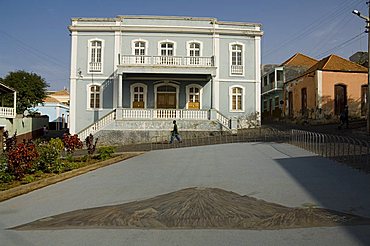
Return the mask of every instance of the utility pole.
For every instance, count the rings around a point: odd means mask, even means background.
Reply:
[[[370,32],[369,34],[370,28],[370,17],[369,19],[370,14],[370,1],[365,2],[368,6],[368,14],[369,16],[365,16],[361,14],[358,10],[353,10],[352,13],[358,16],[366,21],[366,29],[365,31],[368,35],[368,86],[366,98],[367,108],[367,133],[370,134],[370,102],[369,98],[370,94]]]

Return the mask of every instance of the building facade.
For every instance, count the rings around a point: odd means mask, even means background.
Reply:
[[[47,97],[43,99],[43,103],[38,104],[37,106],[33,108],[34,111],[39,113],[42,115],[47,115],[49,118],[49,123],[48,125],[50,130],[59,130],[63,129],[68,128],[69,112],[69,107],[67,104],[63,103],[55,98],[56,97],[48,96]],[[66,100],[67,102],[70,100]]]
[[[261,90],[262,116],[263,120],[269,120],[282,117],[282,111],[284,96],[283,88],[285,82],[290,80],[294,78],[303,73],[312,66],[317,63],[317,60],[308,56],[304,55],[300,53],[297,53],[291,57],[280,65],[265,65],[262,73],[261,84]]]
[[[117,120],[196,120],[212,120],[213,116],[227,127],[231,127],[227,120],[251,114],[260,113],[260,46],[262,33],[260,24],[233,22],[225,22],[212,18],[149,16],[119,16],[115,18],[74,18],[69,28],[71,35],[70,112],[70,133],[79,133],[86,131],[96,131],[104,125],[108,125]]]
[[[368,84],[367,77],[367,68],[343,58],[335,55],[331,55],[323,58],[301,75],[286,82],[284,86],[285,101],[284,102],[284,114],[294,119],[317,120],[328,122],[333,121],[337,121],[341,112],[342,112],[347,104],[349,110],[349,117],[354,118],[366,117],[367,93]]]

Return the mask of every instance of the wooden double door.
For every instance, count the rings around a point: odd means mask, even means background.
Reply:
[[[158,92],[157,95],[157,108],[162,109],[176,109],[176,100],[177,102],[176,95],[176,91],[175,93],[169,92]]]

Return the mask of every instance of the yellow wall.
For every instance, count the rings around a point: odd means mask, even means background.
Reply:
[[[293,105],[294,117],[302,117],[301,110],[301,92],[302,88],[307,88],[307,108],[309,112],[308,117],[312,119],[324,118],[324,114],[333,116],[333,118],[338,117],[333,115],[334,111],[334,91],[335,85],[340,84],[346,85],[347,91],[347,103],[349,107],[349,115],[352,117],[361,117],[361,85],[367,85],[367,73],[354,73],[338,72],[322,71],[322,86],[321,109],[319,111],[318,98],[317,72],[309,74],[290,82],[287,86],[289,90],[293,92]],[[288,114],[288,110],[286,101],[288,98],[286,89],[284,89],[285,96],[284,94],[285,101],[284,110],[286,117]]]
[[[349,107],[349,115],[355,117],[359,117],[361,109],[361,85],[367,85],[367,73],[357,73],[335,72],[323,71],[322,76],[323,83],[322,84],[322,94],[323,106],[325,105],[332,114],[334,111],[334,91],[335,85],[340,84],[346,85],[347,91],[347,103]]]

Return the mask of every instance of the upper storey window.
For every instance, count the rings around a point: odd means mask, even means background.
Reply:
[[[147,51],[147,45],[146,41],[139,40],[141,41],[133,41],[133,55],[135,55],[134,60],[135,63],[144,63],[146,62],[146,58],[144,56],[146,55]]]
[[[161,43],[161,56],[173,56],[174,54],[174,44],[169,42],[164,42],[166,43]]]
[[[230,47],[230,58],[231,62],[230,63],[231,65],[230,70],[230,74],[233,75],[243,75],[244,73],[244,68],[243,59],[244,61],[243,52],[243,45],[241,44],[231,44]]]
[[[190,64],[194,65],[195,64],[199,64],[200,51],[200,43],[194,42],[193,42],[189,44],[189,52],[190,60]]]
[[[174,57],[175,55],[176,43],[172,41],[168,40],[163,40],[165,41],[160,41],[158,45],[159,55],[161,57],[158,57],[156,63],[158,64],[175,65],[179,65],[181,61],[180,59]]]
[[[145,54],[145,42],[141,41],[138,41],[134,43],[134,55],[139,56],[144,56]]]
[[[102,72],[103,51],[103,41],[99,40],[92,40],[90,41],[89,42],[89,72]]]

